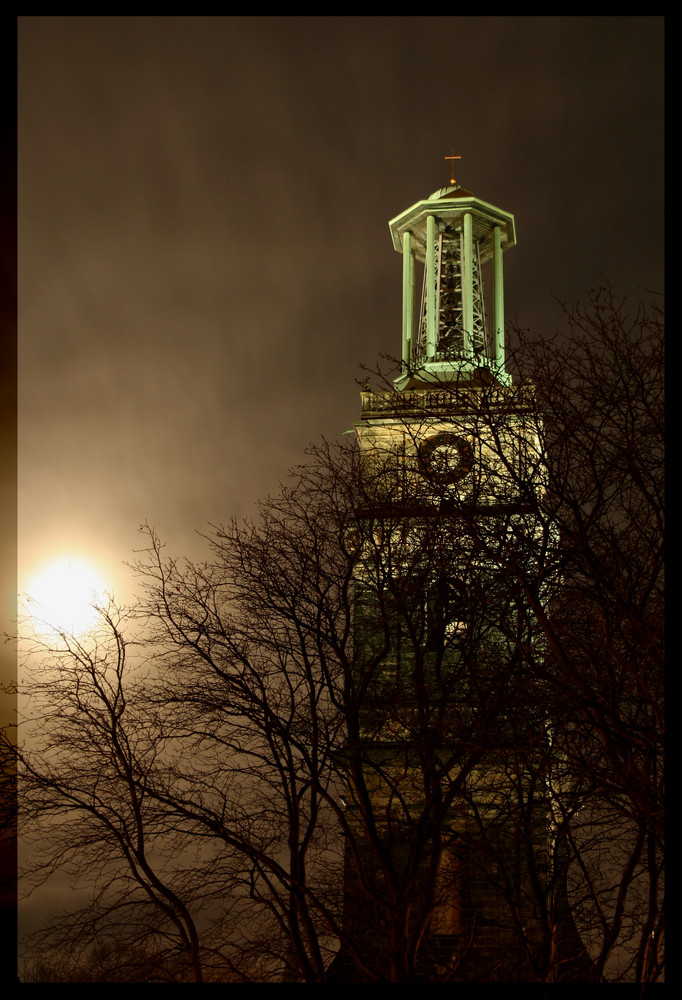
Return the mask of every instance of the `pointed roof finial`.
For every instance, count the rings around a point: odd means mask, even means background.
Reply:
[[[444,159],[452,161],[451,164],[451,174],[450,185],[454,186],[456,182],[454,175],[454,161],[457,159],[462,159],[461,155],[455,155],[454,152],[454,148],[453,148],[450,155],[445,155]]]

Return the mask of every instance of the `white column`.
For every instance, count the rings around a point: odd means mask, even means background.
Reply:
[[[464,335],[464,346],[465,355],[471,353],[473,346],[472,336],[473,332],[473,254],[472,217],[471,212],[464,213],[463,226],[462,269],[462,304]]]
[[[504,300],[503,267],[500,226],[495,226],[493,232],[493,266],[494,288],[494,321],[493,360],[504,370],[505,358],[504,327]]]
[[[414,258],[412,252],[412,233],[407,229],[403,234],[403,302],[402,325],[402,355],[403,369],[406,370],[412,359],[413,331],[414,317]]]
[[[426,348],[427,358],[433,359],[436,352],[436,328],[435,305],[435,243],[436,221],[433,215],[427,216],[426,277],[427,299],[426,307],[427,317],[427,327]]]

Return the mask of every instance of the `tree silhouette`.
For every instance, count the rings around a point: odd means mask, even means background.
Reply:
[[[85,641],[64,635],[49,651],[36,639],[25,674],[26,735],[21,755],[24,823],[41,841],[32,866],[35,881],[62,870],[90,891],[90,902],[44,932],[40,941],[87,956],[111,945],[149,959],[149,978],[323,981],[563,980],[620,978],[655,981],[662,971],[662,321],[657,311],[643,306],[628,320],[626,306],[602,288],[586,308],[569,311],[569,336],[536,344],[519,332],[516,384],[503,387],[483,368],[475,384],[444,383],[401,394],[387,381],[363,393],[364,405],[402,416],[404,431],[399,446],[363,450],[354,443],[317,445],[276,495],[261,502],[256,519],[211,529],[211,559],[201,566],[169,558],[151,527],[137,566],[142,586],[141,602],[126,618],[102,609],[103,632]]]

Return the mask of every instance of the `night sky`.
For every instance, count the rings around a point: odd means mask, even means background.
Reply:
[[[387,221],[449,181],[448,152],[462,154],[454,175],[473,194],[515,214],[518,245],[505,256],[505,312],[541,336],[562,325],[558,300],[585,299],[593,286],[610,279],[627,296],[663,289],[663,19],[657,17],[433,18],[19,17],[19,581],[58,550],[89,554],[101,562],[115,591],[127,600],[129,580],[120,567],[138,545],[137,525],[148,519],[175,555],[203,556],[206,524],[252,513],[254,499],[274,490],[311,440],[340,435],[359,416],[359,365],[400,351],[401,261],[391,246]]]

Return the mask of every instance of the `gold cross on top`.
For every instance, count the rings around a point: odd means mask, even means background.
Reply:
[[[450,186],[455,185],[454,168],[454,161],[460,159],[461,159],[461,155],[454,155],[454,149],[452,149],[451,154],[444,157],[444,159],[452,161],[451,164],[451,173]]]

